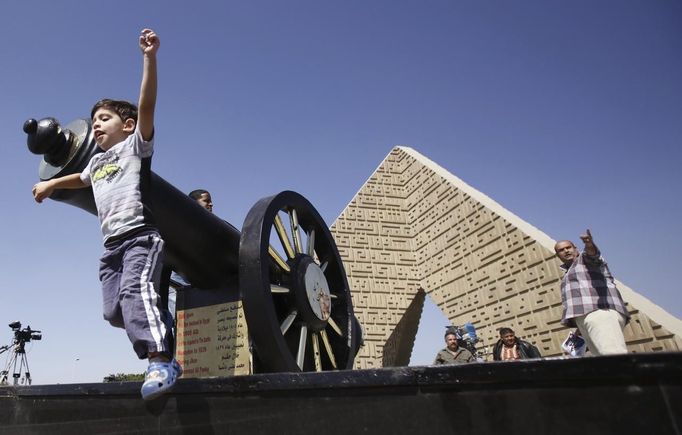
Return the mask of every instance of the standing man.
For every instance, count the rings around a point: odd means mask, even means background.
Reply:
[[[459,346],[456,334],[451,330],[446,330],[445,337],[446,348],[445,348],[438,352],[434,361],[433,365],[460,364],[475,361],[475,357],[469,350]]]
[[[589,350],[595,355],[620,354],[628,352],[622,330],[630,318],[624,302],[607,265],[593,241],[591,233],[589,229],[580,237],[585,245],[582,254],[571,241],[565,240],[559,241],[555,246],[555,253],[562,262],[561,268],[566,272],[561,282],[561,291],[563,306],[563,313],[561,323],[567,326],[577,326],[586,342]]]
[[[175,318],[177,298],[177,291],[187,287],[191,287],[191,284],[182,276],[174,271],[171,271],[170,284],[168,302],[168,308],[174,319]],[[213,204],[210,192],[204,189],[197,189],[190,192],[188,196],[195,200],[198,204],[209,212],[212,213]]]
[[[510,328],[504,327],[499,330],[500,338],[493,348],[493,359],[496,361],[505,360],[514,360],[536,358],[541,358],[541,355],[538,349],[532,344],[515,336],[514,331]]]

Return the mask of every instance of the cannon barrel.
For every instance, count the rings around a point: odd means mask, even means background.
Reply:
[[[166,244],[166,263],[187,278],[196,288],[222,288],[230,277],[237,274],[240,231],[233,226],[205,210],[192,199],[156,174],[152,172],[150,195],[150,206],[156,220],[156,224]],[[93,154],[101,152],[95,141],[90,121],[77,119],[63,129],[53,117],[38,121],[31,119],[24,124],[29,151],[44,157],[39,170],[40,179],[45,180],[83,171]],[[52,194],[51,199],[67,203],[93,214],[97,213],[91,188],[86,189],[58,190]]]

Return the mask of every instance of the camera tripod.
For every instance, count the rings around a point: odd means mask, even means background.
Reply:
[[[0,354],[1,354],[9,350],[10,351],[5,368],[0,374],[0,385],[7,385],[11,367],[12,369],[13,385],[17,385],[21,381],[22,384],[31,385],[31,379],[27,357],[25,351],[25,341],[19,340],[10,345],[0,347]],[[24,378],[21,377],[22,371],[25,366]]]

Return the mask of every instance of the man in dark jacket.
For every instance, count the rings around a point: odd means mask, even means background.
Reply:
[[[493,349],[493,358],[495,361],[504,360],[514,360],[536,358],[541,358],[541,355],[539,351],[535,346],[528,342],[520,339],[516,337],[514,331],[510,328],[504,327],[499,330],[500,338]]]

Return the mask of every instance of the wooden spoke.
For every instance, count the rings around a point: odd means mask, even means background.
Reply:
[[[336,362],[326,331],[323,330],[319,332],[328,356],[332,365],[334,369],[337,369],[337,365]]]
[[[279,238],[286,252],[286,254],[289,259],[293,259],[295,256],[291,243],[289,239],[289,235],[287,234],[279,214],[275,214],[274,219],[275,228]]]
[[[297,311],[293,310],[284,320],[281,324],[280,327],[281,331],[283,335],[286,334],[286,333],[292,324],[297,315]]]
[[[283,294],[287,294],[291,291],[289,290],[291,289],[284,287],[274,284],[270,284],[271,291],[272,293]]]
[[[315,369],[318,373],[322,371],[322,364],[321,360],[320,351],[319,341],[317,333],[314,332],[310,335],[312,336],[313,352],[314,361]]]
[[[297,359],[296,359],[298,367],[302,370],[304,369],[305,351],[307,340],[307,326],[303,325],[302,324],[299,339],[299,343],[297,355]]]
[[[302,244],[300,236],[298,217],[297,213],[295,209],[291,209],[289,212],[291,229],[292,236],[294,240],[295,249],[297,253],[303,253],[302,248]]]
[[[327,319],[328,324],[329,324],[332,328],[339,336],[343,337],[343,333],[339,327],[334,320],[331,317]]]
[[[315,245],[315,231],[313,228],[308,235],[307,246],[307,253],[310,257],[314,257],[315,255],[314,249]]]
[[[268,251],[268,252],[270,256],[280,268],[284,270],[286,272],[290,274],[291,270],[289,266],[286,262],[272,246],[270,244]]]

